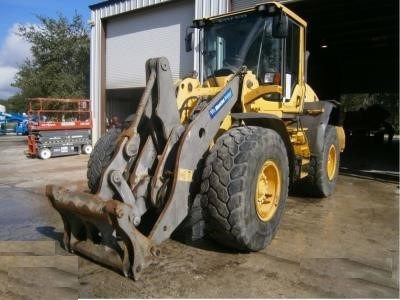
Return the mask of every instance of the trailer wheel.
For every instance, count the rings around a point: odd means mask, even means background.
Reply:
[[[50,158],[52,154],[50,149],[46,148],[43,148],[39,150],[38,154],[39,158],[44,159],[42,160],[48,159]]]
[[[323,148],[321,152],[318,156],[312,156],[310,162],[309,174],[305,179],[305,184],[304,186],[308,191],[311,196],[322,197],[327,197],[331,195],[335,188],[339,170],[340,153],[337,133],[335,126],[328,125],[326,129]]]
[[[276,233],[283,213],[288,192],[289,172],[286,148],[279,134],[273,130],[259,127],[239,127],[228,131],[219,138],[206,160],[201,187],[207,234],[214,239],[224,245],[243,251],[257,251],[266,247]]]
[[[88,187],[92,193],[96,193],[100,185],[101,175],[103,171],[108,165],[114,153],[116,142],[121,130],[116,128],[112,128],[103,136],[97,141],[88,161],[87,170]]]
[[[93,149],[92,145],[88,144],[84,145],[82,145],[82,153],[87,154],[91,154]]]

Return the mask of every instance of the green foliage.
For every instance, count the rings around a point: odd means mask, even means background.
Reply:
[[[22,113],[27,111],[27,103],[26,98],[20,95],[22,94],[17,94],[7,99],[9,100],[0,100],[0,104],[5,106],[7,112],[15,112]]]
[[[21,65],[18,73],[16,74],[15,81],[12,85],[19,88],[21,92],[16,97],[15,101],[17,106],[21,105],[20,98],[25,99],[35,97],[85,98],[89,96],[90,47],[88,28],[85,27],[81,16],[77,15],[73,17],[71,22],[60,13],[57,20],[41,16],[36,16],[40,22],[40,25],[19,26],[19,34],[32,44],[31,48],[32,58],[26,61]]]

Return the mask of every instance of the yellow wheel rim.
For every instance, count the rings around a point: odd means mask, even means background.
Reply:
[[[328,153],[327,162],[327,175],[329,180],[333,180],[335,176],[336,172],[337,164],[337,156],[336,147],[332,144],[329,149]]]
[[[258,178],[256,190],[255,203],[256,211],[258,216],[261,221],[266,222],[272,219],[278,207],[280,198],[281,184],[280,172],[278,166],[272,161],[268,159],[263,165],[260,171]]]

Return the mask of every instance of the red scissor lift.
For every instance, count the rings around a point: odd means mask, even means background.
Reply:
[[[61,156],[84,153],[85,154],[90,154],[92,150],[92,121],[90,100],[86,99],[69,99],[47,98],[30,98],[28,114],[29,119],[28,130],[28,147],[27,154],[32,157],[38,157],[44,159],[56,156]]]

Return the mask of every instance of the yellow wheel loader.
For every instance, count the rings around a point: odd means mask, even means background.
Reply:
[[[284,209],[289,187],[302,186],[316,196],[325,197],[333,194],[338,174],[340,153],[344,148],[345,141],[343,129],[332,124],[330,115],[336,105],[334,101],[320,101],[306,81],[305,21],[279,3],[269,2],[250,9],[194,21],[193,27],[199,29],[202,72],[201,78],[192,75],[173,84],[169,63],[166,58],[151,58],[145,64],[147,83],[135,113],[126,120],[124,128],[111,130],[96,143],[88,163],[88,184],[90,192],[74,192],[52,185],[46,186],[46,194],[64,222],[64,247],[72,252],[76,252],[121,271],[125,275],[137,280],[142,272],[160,253],[160,244],[171,236],[182,223],[201,219],[206,233],[218,242],[243,252],[256,251],[265,248],[277,232]],[[190,34],[186,38],[190,49]]]

